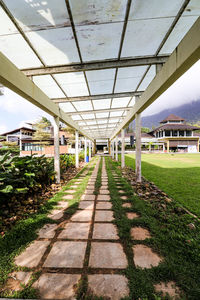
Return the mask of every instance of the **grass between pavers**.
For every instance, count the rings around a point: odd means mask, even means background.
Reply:
[[[106,164],[108,176],[109,188],[113,205],[115,221],[114,221],[118,228],[120,239],[122,243],[128,259],[128,267],[125,272],[125,274],[129,281],[130,295],[129,299],[159,299],[159,295],[156,295],[153,285],[160,282],[175,281],[184,294],[180,299],[190,299],[195,300],[200,299],[200,286],[199,282],[200,274],[200,226],[199,222],[188,214],[178,214],[172,213],[174,204],[172,203],[167,204],[167,209],[163,212],[154,209],[151,204],[138,198],[135,194],[130,184],[121,176],[121,172],[118,167],[118,163],[114,162],[109,158],[106,158]],[[164,259],[158,266],[150,269],[146,269],[136,268],[133,262],[132,246],[136,244],[143,244],[150,247]],[[130,229],[135,226],[140,226],[149,230],[152,237],[143,241],[132,241],[130,234]],[[121,182],[125,193],[130,199],[125,202],[130,202],[133,208],[123,208],[122,205],[125,201],[121,200],[111,171],[115,171],[120,177],[119,181]],[[126,212],[135,212],[139,214],[139,218],[131,220],[127,219]],[[195,224],[196,229],[192,230],[186,226],[191,222]],[[170,299],[169,297],[163,298],[161,299]]]
[[[19,221],[10,231],[5,234],[5,236],[0,238],[0,297],[24,298],[37,298],[37,293],[35,289],[31,288],[31,283],[37,279],[37,274],[33,274],[33,279],[30,283],[24,290],[16,292],[11,295],[1,294],[1,287],[8,277],[8,274],[14,271],[21,270],[25,271],[29,269],[16,267],[14,263],[14,258],[22,252],[31,242],[37,238],[37,230],[47,223],[57,223],[60,221],[54,221],[48,218],[47,215],[55,206],[58,201],[63,201],[63,197],[66,193],[67,189],[69,189],[85,170],[88,170],[88,172],[81,182],[73,195],[74,198],[72,200],[68,200],[69,206],[65,213],[65,217],[69,217],[77,210],[79,201],[81,196],[85,190],[88,181],[94,168],[95,163],[97,158],[93,158],[89,164],[88,164],[72,179],[56,194],[44,204],[44,205],[37,213],[32,215],[27,219]]]
[[[161,189],[165,192],[172,198],[179,203],[192,212],[200,217],[200,186],[199,182],[200,178],[200,154],[166,154],[142,154],[142,175],[148,180],[153,182]],[[125,155],[125,161],[126,165],[131,167],[135,169],[135,155]]]

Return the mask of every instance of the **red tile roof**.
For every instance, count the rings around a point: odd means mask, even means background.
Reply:
[[[184,121],[186,120],[182,118],[173,114],[170,114],[170,115],[160,122],[160,123],[164,123],[168,121]]]

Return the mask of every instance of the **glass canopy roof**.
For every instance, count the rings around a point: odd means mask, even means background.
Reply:
[[[171,1],[161,0],[89,0],[85,1],[75,0],[0,0],[0,51],[6,56],[34,82],[53,101],[58,105],[93,138],[108,138],[124,118],[135,102],[135,97],[141,94],[148,86],[156,75],[156,65],[161,66],[167,59],[200,15],[200,0],[175,0]]]

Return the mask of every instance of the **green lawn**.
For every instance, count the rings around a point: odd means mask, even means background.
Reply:
[[[161,189],[174,199],[192,212],[200,216],[200,154],[166,154],[142,154],[142,175],[148,180],[153,182]],[[135,155],[126,155],[125,162],[126,160],[126,165],[135,168]]]

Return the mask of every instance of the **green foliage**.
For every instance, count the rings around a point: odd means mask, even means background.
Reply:
[[[7,203],[12,198],[16,199],[24,198],[27,194],[29,195],[34,193],[53,182],[55,173],[54,171],[53,160],[45,158],[44,156],[38,157],[31,156],[21,157],[16,156],[12,157],[10,153],[6,153],[4,156],[0,156],[0,196],[1,202]]]
[[[16,155],[20,153],[19,147],[3,147],[1,148],[0,149],[0,155],[3,155],[7,153],[8,151],[13,154],[17,154]]]
[[[60,156],[60,160],[61,174],[65,172],[66,172],[67,168],[73,166],[75,166],[75,155],[71,155],[65,154]]]
[[[50,139],[51,135],[48,131],[45,131],[45,130],[49,125],[49,121],[47,120],[46,122],[46,118],[43,117],[43,118],[36,123],[34,125],[34,129],[35,127],[36,131],[33,135],[33,138],[40,141],[40,143],[44,145],[48,145],[49,144],[48,139]]]

